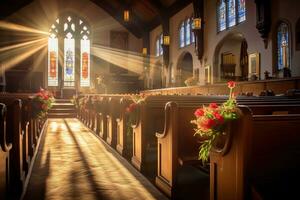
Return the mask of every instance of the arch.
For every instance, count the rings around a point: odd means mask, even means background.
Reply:
[[[300,49],[300,18],[299,18],[296,23],[295,33],[296,43],[296,50],[299,51]]]
[[[189,78],[193,76],[193,57],[191,53],[186,51],[179,56],[177,63],[177,77],[176,79],[177,85],[181,86],[185,86],[184,81]]]
[[[229,79],[240,80],[248,80],[248,74],[246,73],[248,70],[248,63],[246,60],[248,59],[247,48],[247,42],[244,35],[239,32],[231,32],[224,36],[216,46],[214,52],[212,72],[212,76],[213,82],[220,82],[225,81]]]
[[[90,87],[90,45],[91,31],[89,23],[83,18],[82,18],[73,12],[68,11],[60,14],[54,21],[50,28],[49,32],[50,34],[48,44],[48,86],[61,87],[59,88],[68,87],[74,88],[78,86],[74,83],[80,81],[80,87]],[[58,59],[62,66],[63,66],[63,73],[61,73],[62,70],[58,70]],[[60,50],[63,52],[63,56],[59,58],[58,53]],[[77,56],[80,56],[79,62],[75,61]],[[62,84],[57,84],[60,82]]]

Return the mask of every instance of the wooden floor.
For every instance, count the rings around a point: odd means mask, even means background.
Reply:
[[[163,200],[168,198],[163,195],[144,177],[137,171],[124,159],[90,132],[79,120],[73,118],[69,119],[49,119],[49,124],[47,130],[44,134],[32,172],[32,175],[24,199],[28,200],[39,199],[37,200],[47,199],[56,200],[63,199],[70,200],[78,199],[91,200],[95,199],[108,200],[134,200],[147,200],[156,199]]]

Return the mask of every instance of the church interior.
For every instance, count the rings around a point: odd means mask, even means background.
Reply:
[[[77,199],[126,200],[130,199],[143,200],[249,200],[300,199],[299,189],[300,183],[300,60],[300,1],[289,0],[40,0],[1,0],[0,5],[0,200],[60,200]]]

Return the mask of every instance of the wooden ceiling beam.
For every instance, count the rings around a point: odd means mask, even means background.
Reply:
[[[167,8],[165,8],[161,11],[165,14],[163,14],[163,18],[170,18],[180,11],[181,10],[187,6],[194,1],[192,0],[177,0],[177,1],[172,4],[172,5]],[[159,19],[162,17],[158,16],[157,15],[149,24],[149,31],[153,30],[153,29],[158,26],[163,22]],[[158,7],[162,4],[156,1],[155,1],[153,1],[157,3],[153,3],[151,4],[155,7]]]
[[[129,22],[125,22],[123,19],[123,11],[128,8],[128,5],[126,4],[122,4],[121,7],[123,9],[118,10],[113,7],[110,3],[103,0],[90,0],[105,11],[112,17],[116,20],[130,32],[135,36],[138,38],[141,38],[145,29],[145,24],[132,12],[130,12],[130,20]]]
[[[33,2],[33,0],[22,0],[24,1],[18,0],[1,0],[0,3],[0,18],[1,20],[4,19],[10,15],[14,13],[24,7]]]

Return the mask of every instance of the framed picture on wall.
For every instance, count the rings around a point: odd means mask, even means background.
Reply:
[[[205,76],[205,81],[204,79],[205,84],[207,84],[211,83],[211,72],[210,65],[206,65],[204,69],[205,69],[205,74],[204,72]]]
[[[248,62],[249,68],[248,66],[249,72],[248,70],[249,74],[248,72],[249,78],[251,80],[256,80],[260,78],[260,54],[256,52],[257,53],[253,53],[249,54],[248,58]]]

